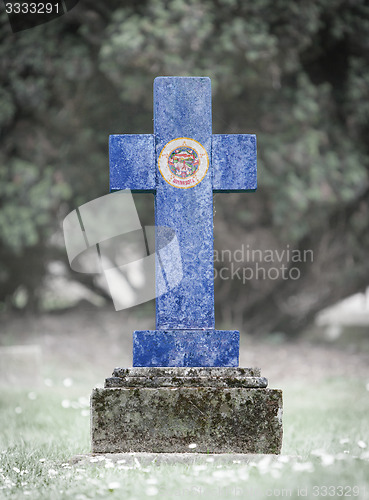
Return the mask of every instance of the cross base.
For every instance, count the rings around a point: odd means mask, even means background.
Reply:
[[[134,452],[167,453],[259,453],[276,454],[280,453],[282,442],[282,390],[266,389],[267,381],[257,369],[239,368],[202,368],[135,368],[114,370],[113,377],[106,379],[105,388],[94,389],[91,398],[91,432],[93,453],[117,453]]]
[[[235,330],[230,331],[222,330],[203,330],[199,329],[193,330],[169,330],[155,330],[135,331],[133,335],[133,367],[140,367],[222,367],[237,367],[239,363],[239,331]]]

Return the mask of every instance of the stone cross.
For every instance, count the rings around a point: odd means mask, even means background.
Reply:
[[[177,286],[156,298],[156,330],[134,331],[133,366],[204,366],[238,366],[239,346],[239,331],[215,331],[214,302],[213,237],[213,193],[251,191],[256,190],[256,136],[247,134],[213,135],[211,113],[211,83],[208,77],[157,77],[154,82],[154,134],[124,135],[111,135],[109,147],[110,153],[110,191],[129,189],[133,192],[149,192],[155,194],[155,226],[174,228],[179,243],[183,278]],[[172,268],[180,263],[168,262]]]

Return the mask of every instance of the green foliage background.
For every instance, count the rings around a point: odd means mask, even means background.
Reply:
[[[242,243],[254,248],[278,248],[313,249],[314,264],[299,264],[302,280],[252,280],[245,286],[238,281],[216,283],[218,320],[224,323],[238,321],[249,331],[296,331],[307,324],[319,309],[366,286],[369,280],[368,250],[369,134],[369,8],[364,0],[308,0],[300,3],[287,0],[195,0],[107,1],[102,4],[85,0],[59,20],[13,35],[4,12],[0,18],[0,132],[0,301],[9,306],[20,285],[29,291],[29,307],[37,308],[39,294],[49,261],[66,259],[58,240],[61,221],[69,210],[108,191],[108,133],[152,133],[152,82],[157,75],[208,75],[213,81],[213,133],[257,133],[258,141],[259,190],[255,195],[216,195],[215,242],[218,248],[239,248]]]

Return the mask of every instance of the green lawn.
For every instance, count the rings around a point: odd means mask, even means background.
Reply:
[[[37,391],[0,391],[0,498],[67,499],[81,500],[90,498],[135,499],[154,497],[162,499],[187,498],[213,499],[286,497],[293,498],[346,497],[369,498],[369,393],[363,380],[348,380],[343,377],[326,380],[313,386],[298,381],[284,386],[284,436],[283,455],[278,459],[258,458],[246,465],[241,463],[221,464],[209,457],[194,465],[145,465],[137,461],[130,465],[103,460],[74,465],[69,464],[72,456],[89,452],[89,429],[88,400],[90,387],[82,386],[44,388]]]

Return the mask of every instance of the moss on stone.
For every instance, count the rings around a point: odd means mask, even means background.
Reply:
[[[207,453],[280,453],[282,441],[282,423],[278,417],[282,407],[282,392],[278,390],[265,389],[190,387],[181,387],[176,389],[166,388],[115,388],[95,389],[91,399],[92,423],[92,447],[94,452],[104,453],[137,451],[158,452],[189,452],[188,445],[193,442],[197,444],[196,452]]]

